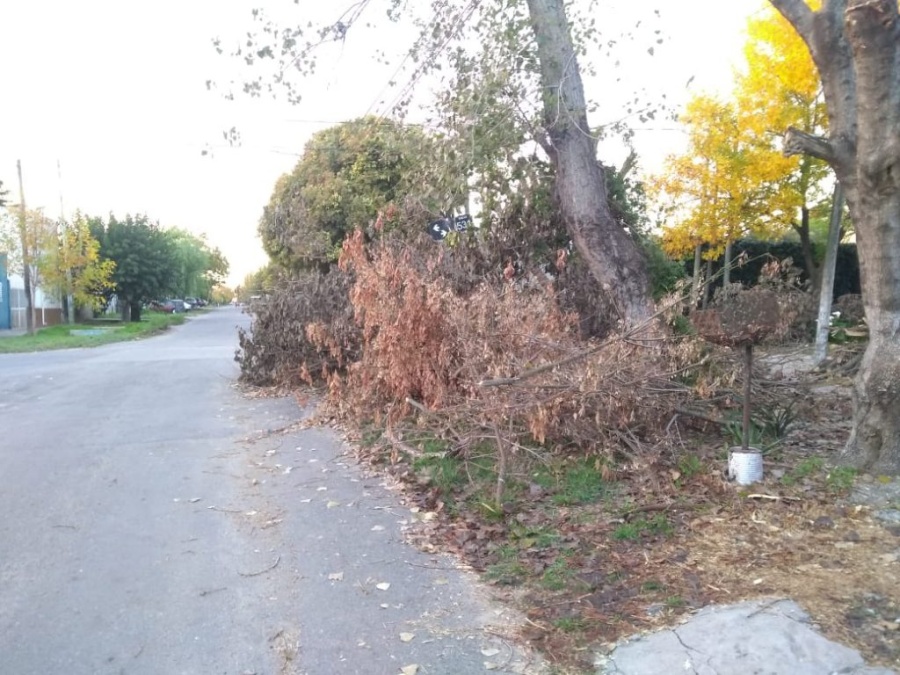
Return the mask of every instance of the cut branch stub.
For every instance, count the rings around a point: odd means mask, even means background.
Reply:
[[[750,290],[741,292],[727,298],[726,303],[712,309],[696,311],[692,314],[692,322],[699,335],[708,341],[725,346],[736,347],[756,344],[776,329],[779,318],[777,297],[772,291]]]

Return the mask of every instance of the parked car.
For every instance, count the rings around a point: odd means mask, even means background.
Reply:
[[[182,299],[172,299],[165,301],[173,304],[175,313],[180,313],[188,311],[191,306]]]
[[[150,302],[148,306],[150,310],[162,312],[167,313],[173,313],[175,310],[175,306],[172,301],[166,300],[164,301],[154,301]]]

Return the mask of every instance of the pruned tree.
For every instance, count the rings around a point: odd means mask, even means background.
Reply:
[[[586,102],[576,54],[563,0],[527,0],[536,43],[542,88],[544,124],[547,135],[544,147],[554,165],[558,200],[564,222],[577,248],[626,326],[632,326],[645,320],[652,314],[652,301],[646,263],[634,238],[615,221],[609,208],[603,170],[597,159],[596,141],[589,131]]]
[[[607,203],[603,169],[597,159],[596,128],[590,127],[578,60],[586,39],[598,35],[591,22],[569,24],[568,9],[561,0],[526,0],[485,2],[436,0],[424,4],[420,37],[407,56],[416,64],[414,77],[399,92],[385,113],[403,112],[410,105],[415,86],[424,73],[438,73],[447,87],[439,97],[439,126],[448,143],[439,157],[456,176],[457,192],[503,182],[500,173],[514,173],[519,161],[540,146],[552,162],[560,219],[624,325],[635,325],[653,313],[646,262],[632,233],[615,220]],[[306,75],[315,69],[314,53],[321,44],[346,40],[372,0],[352,5],[336,22],[308,30],[300,20],[293,26],[282,26],[255,9],[254,18],[263,25],[260,33],[250,33],[233,52],[253,69],[239,87],[251,96],[284,91],[291,102],[299,100],[300,90],[293,77]],[[388,17],[397,18],[418,9],[395,0],[388,2]],[[469,57],[472,44],[481,44],[481,55]],[[505,148],[493,141],[500,134]],[[453,75],[444,78],[445,66]],[[221,41],[216,41],[217,49],[224,51]],[[481,83],[488,85],[475,93]]]
[[[855,381],[853,430],[844,451],[845,460],[872,471],[900,474],[900,17],[897,0],[826,0],[817,12],[802,0],[770,0],[805,41],[821,77],[828,114],[828,135],[814,135],[792,127],[785,133],[785,151],[790,154],[807,154],[829,163],[842,185],[855,228],[860,264],[862,292],[870,338]]]

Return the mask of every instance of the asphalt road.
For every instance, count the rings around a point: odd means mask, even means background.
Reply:
[[[292,399],[247,398],[235,388],[236,325],[249,323],[239,309],[227,308],[201,315],[159,337],[92,349],[0,356],[0,675],[152,674],[156,675],[381,674],[402,673],[461,675],[485,672],[540,672],[532,658],[504,638],[514,617],[487,601],[485,591],[450,559],[422,553],[404,543],[401,530],[416,517],[380,478],[365,475],[342,456],[343,446],[330,429],[284,430],[306,414]]]

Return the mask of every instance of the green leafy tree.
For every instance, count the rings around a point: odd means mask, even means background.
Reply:
[[[652,314],[647,266],[634,237],[616,221],[608,205],[603,167],[597,160],[597,138],[618,125],[610,124],[601,130],[590,127],[580,68],[587,42],[602,43],[605,52],[618,36],[601,36],[592,17],[577,17],[572,7],[550,0],[471,2],[460,0],[436,0],[418,5],[392,0],[387,3],[387,15],[394,20],[415,15],[421,34],[408,55],[415,74],[399,91],[386,112],[402,116],[411,103],[417,84],[425,74],[438,73],[447,86],[436,111],[443,142],[431,162],[455,172],[455,186],[445,200],[452,205],[473,183],[503,191],[496,201],[501,203],[523,187],[521,180],[504,180],[504,174],[513,176],[536,144],[550,160],[555,187],[553,194],[561,223],[624,325],[637,324]],[[286,93],[290,102],[301,99],[298,78],[315,70],[315,50],[321,43],[346,40],[371,2],[354,3],[337,21],[317,28],[300,19],[287,27],[269,19],[262,10],[253,10],[262,30],[248,33],[234,53],[251,68],[240,88],[251,95]],[[627,116],[646,117],[653,113],[630,104]],[[280,241],[276,256],[281,254],[297,242]],[[314,239],[317,250],[326,249],[331,240]]]
[[[114,290],[125,318],[130,317],[130,321],[140,321],[142,304],[165,295],[173,290],[173,282],[178,272],[176,249],[171,237],[157,224],[153,223],[144,215],[133,216],[127,215],[123,221],[111,214],[106,222],[99,219],[91,219],[91,232],[100,243],[100,253],[102,257],[115,263],[115,270],[113,274]]]
[[[288,269],[306,269],[326,266],[335,261],[344,238],[356,228],[365,227],[376,220],[379,212],[412,191],[413,181],[419,181],[422,156],[428,156],[429,141],[420,130],[384,119],[362,118],[320,131],[311,138],[294,170],[279,179],[269,203],[265,208],[258,228],[265,250],[272,259]]]
[[[181,297],[195,297],[208,298],[213,287],[222,282],[228,273],[229,266],[227,260],[218,248],[211,248],[203,235],[198,236],[181,229],[175,228],[165,231],[174,246],[176,273],[172,283],[172,292]]]

